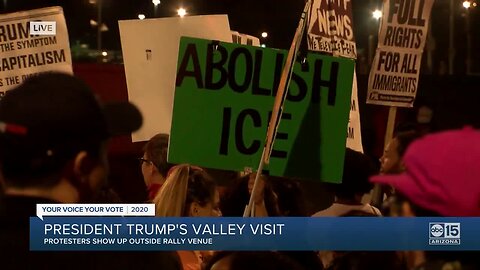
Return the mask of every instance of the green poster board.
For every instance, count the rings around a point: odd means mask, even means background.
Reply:
[[[287,51],[183,37],[180,43],[169,150],[168,161],[172,163],[187,163],[208,168],[242,171],[245,167],[257,169],[265,141],[267,128],[277,88],[286,56]],[[265,169],[272,175],[304,178],[336,183],[341,182],[346,141],[354,65],[352,60],[309,53],[305,64],[296,63],[282,117],[269,165]]]

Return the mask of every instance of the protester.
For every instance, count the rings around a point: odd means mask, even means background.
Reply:
[[[93,269],[122,268],[144,269],[154,267],[165,269],[179,269],[177,259],[170,254],[160,253],[64,252],[29,252],[29,217],[36,217],[36,203],[64,203],[95,202],[99,192],[106,184],[108,169],[106,154],[108,136],[129,133],[141,127],[141,114],[132,104],[120,104],[102,107],[85,83],[72,76],[59,73],[44,73],[30,78],[19,86],[7,92],[0,102],[0,162],[5,184],[4,195],[0,204],[0,248],[2,252],[1,269],[59,269],[70,268]]]
[[[362,203],[362,197],[371,190],[372,186],[369,182],[369,177],[375,174],[375,169],[372,161],[365,155],[348,148],[347,147],[345,154],[345,158],[342,182],[341,184],[331,184],[330,186],[335,195],[335,201],[330,207],[314,214],[313,217],[334,216],[341,216],[353,210],[361,211],[380,216],[381,214],[379,210],[367,203]]]
[[[381,165],[380,174],[399,174],[405,171],[403,160],[403,157],[408,146],[414,141],[420,137],[420,134],[414,129],[410,128],[405,131],[401,131],[397,133],[387,146],[382,157],[380,159]],[[394,215],[399,210],[395,209],[396,205],[392,203],[394,190],[388,186],[381,186],[381,192],[382,190],[381,198],[383,198],[383,202],[378,198],[378,203],[381,208],[382,213],[389,215]]]
[[[270,181],[274,192],[277,196],[277,201],[279,213],[280,216],[301,217],[309,216],[305,202],[304,197],[304,193],[301,186],[300,182],[294,179],[283,177],[275,177],[269,176]]]
[[[227,188],[222,197],[220,205],[223,216],[238,217],[243,216],[245,209],[249,202],[250,197],[255,179],[256,174],[251,173],[237,179]],[[277,196],[273,191],[271,185],[266,176],[262,175],[259,180],[259,186],[257,189],[257,195],[254,199],[255,216],[279,216],[279,211],[277,201]]]
[[[409,217],[416,216],[444,216],[448,217],[465,216],[480,216],[480,165],[480,131],[467,127],[462,129],[439,132],[434,134],[428,135],[412,143],[404,155],[405,172],[399,175],[383,175],[372,177],[371,182],[392,185],[396,190],[396,201],[399,211],[397,215]],[[406,253],[409,269],[480,269],[480,264],[478,260],[478,254],[474,255],[463,252],[448,253],[444,252],[438,253],[416,251]],[[456,268],[448,268],[456,265]]]
[[[409,145],[415,140],[419,138],[419,134],[414,130],[399,132],[390,142],[387,146],[385,150],[384,155],[380,158],[381,166],[380,173],[385,174],[396,174],[404,172],[404,165],[402,159],[405,152]]]
[[[166,175],[171,166],[167,163],[168,143],[168,134],[158,134],[154,136],[145,144],[143,157],[139,159],[141,163],[141,168],[143,177],[148,190],[148,197],[149,201],[152,201],[165,181]]]
[[[171,169],[163,186],[158,194],[153,201],[156,206],[156,216],[163,217],[216,217],[221,216],[219,205],[219,194],[216,188],[216,184],[205,171],[198,167],[183,164],[175,166]],[[201,265],[205,258],[211,255],[209,252],[187,251],[178,251],[184,270],[196,269],[200,269]]]

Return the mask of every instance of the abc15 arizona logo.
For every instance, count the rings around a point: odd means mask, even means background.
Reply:
[[[460,245],[461,241],[460,239],[461,235],[461,228],[460,223],[452,223],[434,222],[430,222],[429,225],[429,245]]]

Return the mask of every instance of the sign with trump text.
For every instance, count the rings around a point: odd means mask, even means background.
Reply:
[[[42,72],[56,71],[73,74],[69,41],[67,28],[62,8],[57,6],[0,15],[0,99],[9,90],[16,87],[28,78]]]

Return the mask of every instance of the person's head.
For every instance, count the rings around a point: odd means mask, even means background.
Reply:
[[[257,269],[298,270],[305,269],[300,265],[289,257],[277,252],[267,251],[247,251],[227,252],[223,251],[221,252],[216,252],[212,258],[207,263],[204,269],[209,270],[224,270]]]
[[[398,214],[404,216],[480,216],[480,165],[480,131],[469,128],[457,130],[446,131],[428,135],[412,143],[404,155],[405,173],[398,175],[383,175],[372,177],[371,182],[391,185],[396,189],[396,193],[399,194],[401,206]]]
[[[303,191],[301,187],[300,182],[294,179],[287,178],[283,177],[270,177],[273,190],[277,196],[277,202],[279,211],[281,216],[307,216],[306,204],[305,204]]]
[[[144,151],[143,157],[141,159],[141,168],[145,183],[147,186],[153,183],[163,183],[170,168],[170,166],[167,162],[168,142],[168,134],[157,134],[150,139],[145,145],[143,149]]]
[[[411,143],[418,138],[419,138],[419,134],[413,130],[408,131],[399,132],[390,142],[386,148],[384,154],[380,160],[381,164],[381,168],[380,172],[384,174],[396,174],[400,173],[404,171],[404,164],[402,160],[406,150]]]
[[[255,173],[250,173],[234,180],[232,184],[228,186],[224,194],[221,199],[220,207],[224,216],[242,216],[244,212],[245,208],[249,201],[250,196],[254,183],[256,175]],[[269,216],[278,216],[279,214],[277,202],[277,197],[272,188],[268,177],[261,175],[260,181],[263,186],[263,197],[265,204],[265,206]]]
[[[362,196],[370,191],[372,187],[368,180],[370,176],[376,173],[375,167],[371,159],[366,155],[348,148],[346,148],[343,175],[341,184],[330,184],[337,199],[359,202],[361,201]]]
[[[166,180],[160,191],[153,201],[156,206],[156,215],[163,217],[207,217],[220,216],[219,203],[219,195],[215,183],[205,171],[198,167],[183,164],[173,167],[169,172]]]
[[[138,129],[141,125],[141,114],[132,104],[119,104],[108,106],[101,106],[87,85],[75,77],[66,74],[51,72],[31,77],[17,87],[7,92],[0,102],[0,161],[5,182],[6,193],[26,194],[27,190],[32,194],[49,197],[54,189],[59,196],[54,199],[77,201],[90,199],[106,181],[107,168],[106,141],[110,135],[125,134]]]

